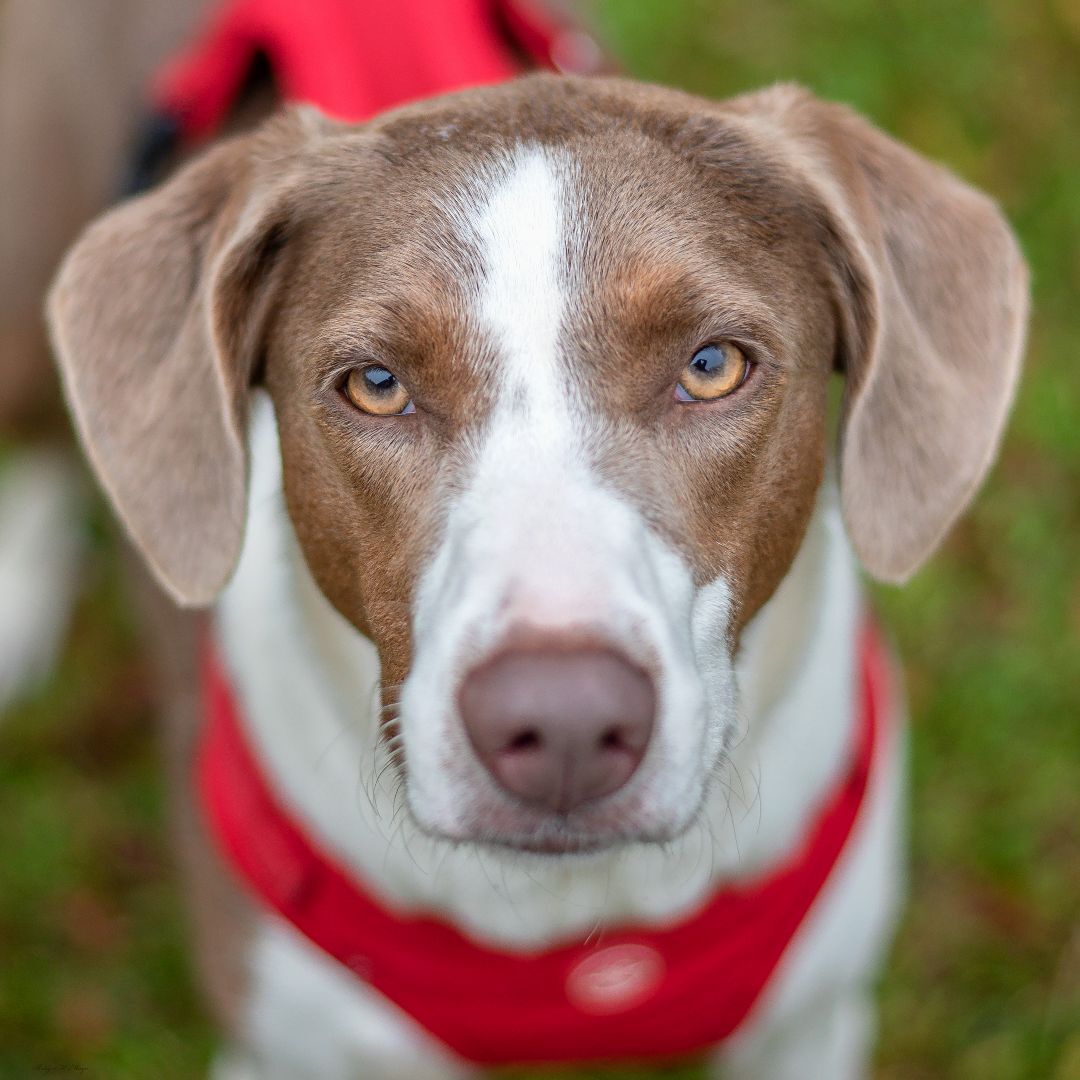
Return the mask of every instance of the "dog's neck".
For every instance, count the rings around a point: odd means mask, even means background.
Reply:
[[[239,566],[216,614],[219,639],[250,734],[272,785],[309,833],[390,905],[440,912],[466,930],[511,947],[528,947],[603,923],[662,918],[693,908],[716,882],[762,871],[794,847],[808,818],[842,767],[853,715],[854,640],[862,601],[831,485],[826,484],[800,553],[778,592],[748,627],[738,661],[746,727],[731,752],[732,766],[712,783],[696,823],[683,837],[662,847],[630,847],[598,855],[555,858],[445,843],[420,833],[408,818],[400,783],[379,733],[379,673],[375,648],[329,606],[307,572],[284,507],[276,432],[269,404],[259,399],[253,420],[253,472],[247,538]]]

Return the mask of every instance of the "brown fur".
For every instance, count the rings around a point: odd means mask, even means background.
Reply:
[[[849,110],[818,102],[795,87],[781,87],[742,99],[739,107],[755,123],[761,143],[777,147],[823,203],[822,240],[831,250],[840,317],[841,347],[839,362],[847,377],[840,463],[845,521],[863,565],[879,579],[901,583],[927,558],[974,494],[993,459],[1018,378],[1028,315],[1028,273],[1015,239],[996,205],[943,169],[891,140]]]

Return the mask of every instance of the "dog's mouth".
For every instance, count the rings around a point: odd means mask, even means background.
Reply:
[[[474,830],[468,841],[476,845],[506,851],[515,851],[546,856],[588,855],[601,853],[636,844],[659,844],[672,840],[675,834],[671,830],[643,829],[627,826],[622,828],[590,829],[566,819],[555,818],[535,828],[503,831],[488,827]]]
[[[513,840],[495,837],[487,841],[478,841],[481,845],[508,851],[517,851],[533,855],[555,857],[592,855],[647,841],[642,837],[604,838],[575,833],[568,830],[553,831],[547,835],[526,837]]]
[[[472,798],[466,811],[452,824],[428,819],[424,813],[412,806],[412,815],[419,828],[430,836],[458,845],[470,845],[506,852],[517,852],[550,857],[595,855],[637,845],[663,845],[675,840],[689,829],[700,810],[705,792],[679,801],[679,805],[690,809],[685,812],[658,813],[656,807],[648,807],[643,793],[620,793],[567,813],[553,813],[492,793]]]
[[[662,844],[674,840],[682,830],[641,830],[628,828],[620,830],[585,830],[566,821],[553,820],[540,827],[529,830],[501,831],[488,827],[460,832],[453,832],[421,826],[429,835],[461,845],[468,844],[500,851],[551,857],[595,855],[634,845]]]

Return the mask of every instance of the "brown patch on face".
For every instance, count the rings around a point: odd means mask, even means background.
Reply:
[[[799,546],[820,479],[824,454],[825,387],[835,345],[831,313],[804,193],[770,167],[738,133],[713,122],[703,143],[693,115],[653,109],[632,125],[626,120],[639,88],[617,84],[593,95],[574,82],[531,80],[393,114],[361,134],[336,136],[311,165],[319,202],[299,211],[289,239],[288,286],[271,335],[265,377],[279,416],[288,506],[309,565],[325,594],[380,650],[389,701],[411,666],[411,618],[416,582],[439,540],[443,507],[467,474],[472,444],[493,404],[491,377],[500,359],[478,323],[475,300],[483,271],[473,241],[448,210],[466,214],[484,199],[485,184],[517,144],[539,142],[571,162],[589,238],[579,261],[568,251],[573,297],[563,336],[568,373],[596,409],[591,448],[598,468],[688,560],[700,584],[724,573],[734,588],[739,629],[774,590]],[[673,392],[680,372],[700,345],[730,336],[754,358],[753,376],[732,398],[707,405],[677,405]],[[349,407],[336,388],[341,372],[366,361],[388,367],[411,392],[418,413],[390,419],[366,416]]]
[[[825,452],[826,390],[836,345],[827,269],[817,238],[811,198],[796,180],[777,168],[734,125],[715,118],[703,133],[695,116],[679,125],[666,116],[602,140],[578,139],[573,146],[589,223],[589,240],[575,278],[577,301],[566,335],[568,359],[606,421],[594,443],[599,469],[685,557],[700,585],[723,574],[734,590],[734,632],[738,633],[779,584],[800,545],[822,475]],[[698,348],[723,340],[735,341],[752,361],[751,375],[731,397],[709,403],[676,403],[673,388]]]
[[[447,221],[445,207],[455,187],[474,181],[462,162],[452,179],[438,169],[396,162],[391,147],[374,153],[359,140],[325,164],[325,197],[317,212],[300,224],[290,244],[294,286],[282,306],[267,359],[266,382],[274,399],[281,433],[287,504],[308,562],[321,588],[342,614],[372,638],[380,650],[386,699],[393,702],[410,665],[412,600],[417,576],[437,541],[443,500],[454,486],[460,445],[483,421],[491,402],[482,372],[493,362],[491,349],[475,325],[470,300],[479,275],[476,254]],[[348,369],[374,362],[394,372],[417,406],[413,416],[375,417],[356,410],[339,390]]]

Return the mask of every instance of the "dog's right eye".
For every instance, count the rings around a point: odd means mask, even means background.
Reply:
[[[392,372],[379,365],[370,365],[365,367],[352,369],[348,374],[342,387],[342,391],[351,404],[361,411],[376,416],[406,415],[415,412],[409,393]]]
[[[742,350],[731,341],[706,345],[696,352],[676,388],[676,400],[685,403],[714,401],[732,394],[745,382],[750,370],[750,363]]]

